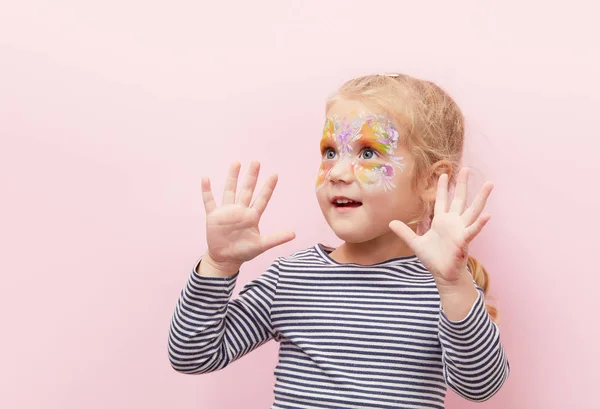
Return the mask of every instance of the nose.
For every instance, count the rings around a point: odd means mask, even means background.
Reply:
[[[353,180],[354,174],[354,165],[351,160],[345,159],[341,159],[332,168],[329,173],[329,180],[334,183],[349,183]]]

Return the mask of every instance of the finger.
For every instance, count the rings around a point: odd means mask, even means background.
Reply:
[[[211,186],[209,178],[202,178],[201,183],[202,191],[202,195],[206,214],[209,214],[217,208],[217,205],[215,201],[211,190]]]
[[[436,200],[434,208],[434,215],[446,212],[447,207],[448,185],[448,174],[441,174],[438,180],[436,196]]]
[[[283,231],[275,233],[264,236],[261,236],[261,241],[260,245],[261,247],[261,251],[264,252],[272,248],[290,241],[295,238],[295,233],[290,231]]]
[[[241,166],[241,164],[236,161],[231,165],[225,185],[223,195],[223,205],[235,203],[235,198],[237,186],[237,182]]]
[[[278,178],[276,174],[270,176],[259,194],[255,200],[251,207],[256,210],[260,218],[263,213],[267,206],[267,205],[271,198],[274,190],[277,183]]]
[[[260,162],[254,161],[250,163],[248,172],[242,188],[239,193],[237,200],[237,202],[245,206],[249,206],[256,186],[260,169]]]
[[[477,219],[475,223],[471,224],[470,226],[465,229],[464,238],[466,243],[470,243],[481,231],[491,218],[489,214],[484,213]]]
[[[409,226],[402,222],[397,220],[393,220],[389,225],[390,229],[406,243],[410,247],[414,250],[413,245],[414,241],[418,236]]]
[[[462,216],[462,219],[466,226],[469,226],[476,221],[481,214],[486,204],[489,197],[494,186],[491,182],[486,182],[483,186],[471,205],[465,211]]]
[[[460,215],[465,211],[468,186],[469,168],[462,168],[457,178],[457,182],[453,200],[450,208],[450,212],[454,212]]]

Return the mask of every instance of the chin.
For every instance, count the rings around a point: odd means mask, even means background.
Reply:
[[[378,234],[367,227],[358,225],[344,226],[333,226],[330,224],[331,229],[337,237],[345,242],[350,243],[356,244],[366,242],[371,240],[379,236]]]

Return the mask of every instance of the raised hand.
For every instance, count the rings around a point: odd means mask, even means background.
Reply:
[[[225,186],[223,196],[222,206],[218,207],[213,197],[209,179],[205,177],[202,181],[202,191],[204,204],[206,212],[206,229],[208,250],[206,255],[210,264],[218,270],[235,273],[241,264],[276,246],[292,240],[296,235],[290,231],[283,231],[264,236],[260,233],[258,225],[261,217],[271,197],[277,182],[277,175],[270,176],[262,190],[251,204],[259,173],[260,163],[255,161],[250,164],[247,176],[236,198],[237,183],[241,165],[237,162],[231,165]]]
[[[423,235],[419,236],[405,224],[399,221],[392,221],[389,226],[397,235],[405,241],[433,275],[438,283],[451,284],[458,281],[466,270],[469,244],[480,232],[492,216],[482,213],[494,185],[490,182],[486,182],[470,206],[466,206],[468,174],[468,168],[463,168],[458,175],[456,188],[453,200],[448,210],[448,174],[442,174],[438,180],[434,215],[430,229]]]

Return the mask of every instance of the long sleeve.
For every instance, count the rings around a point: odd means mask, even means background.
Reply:
[[[510,372],[509,363],[500,340],[499,328],[490,318],[485,306],[483,292],[478,288],[479,295],[468,315],[462,320],[458,322],[450,321],[442,311],[439,326],[439,339],[441,343],[443,353],[444,375],[447,385],[461,396],[469,400],[481,402],[491,398],[501,387],[508,377]]]
[[[274,336],[271,324],[271,309],[277,286],[279,275],[278,262],[275,262],[264,274],[246,285],[235,299],[231,299],[237,278],[239,273],[227,278],[201,276],[193,270],[178,300],[171,322],[168,343],[169,358],[172,366],[176,371],[189,374],[200,374],[219,370],[270,340]]]

